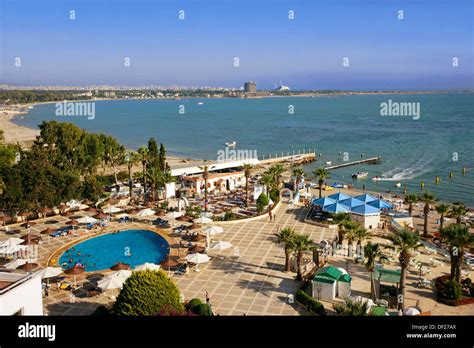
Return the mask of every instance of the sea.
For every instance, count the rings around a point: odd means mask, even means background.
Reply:
[[[54,120],[74,123],[89,131],[106,133],[114,136],[127,147],[136,149],[152,137],[166,145],[168,154],[187,158],[217,160],[225,149],[225,143],[234,141],[241,155],[250,154],[263,158],[313,151],[317,152],[318,160],[303,167],[309,178],[312,171],[330,161],[332,165],[380,155],[381,164],[363,164],[332,170],[330,182],[350,183],[357,188],[382,192],[403,193],[405,187],[410,192],[420,192],[422,181],[425,189],[434,193],[440,200],[448,202],[462,202],[474,208],[474,93],[445,93],[441,94],[379,94],[300,97],[289,97],[158,100],[111,100],[95,101],[95,117],[80,116],[56,116],[56,104],[44,104],[35,106],[26,116],[15,118],[14,122],[20,125],[35,128],[44,120]],[[351,174],[360,171],[369,171],[367,179],[352,180]],[[380,176],[382,180],[375,182],[370,178]],[[393,108],[394,104],[399,106],[398,112]]]

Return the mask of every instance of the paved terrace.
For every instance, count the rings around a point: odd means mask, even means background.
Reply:
[[[318,227],[301,222],[307,210],[303,208],[292,209],[287,203],[282,203],[275,213],[276,221],[270,223],[267,218],[255,221],[245,221],[223,224],[224,233],[217,235],[212,239],[227,241],[239,248],[240,254],[238,258],[234,257],[231,249],[219,254],[209,254],[213,258],[208,264],[200,265],[200,272],[191,271],[185,275],[172,275],[187,300],[196,297],[203,299],[208,291],[215,313],[222,315],[294,315],[299,314],[295,307],[286,303],[286,296],[295,292],[298,286],[294,279],[295,273],[282,273],[285,259],[283,248],[273,242],[277,228],[294,227],[297,232],[310,234],[315,242],[325,239],[332,240],[335,236],[335,230]],[[54,315],[87,315],[93,312],[98,305],[112,305],[119,290],[107,291],[100,296],[89,298],[81,290],[73,297],[69,291],[59,290],[53,285],[48,298],[44,299],[45,314]],[[43,241],[38,247],[39,258],[36,262],[44,268],[53,252],[71,243],[100,234],[82,229],[72,235],[54,238],[42,235]],[[38,234],[47,227],[56,228],[63,226],[70,218],[55,216],[37,222],[29,231],[33,234]],[[107,233],[115,230],[136,228],[153,229],[148,224],[131,223],[125,224],[111,223],[109,228],[101,233]],[[110,271],[93,272],[77,277],[78,283],[94,283]],[[21,227],[21,233],[14,236],[19,237],[27,234],[28,230]],[[11,236],[0,232],[0,240]],[[84,212],[78,212],[78,215],[89,215]]]

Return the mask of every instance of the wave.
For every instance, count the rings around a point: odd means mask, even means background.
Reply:
[[[421,159],[412,165],[400,171],[401,168],[397,167],[393,169],[386,172],[382,173],[381,181],[394,181],[414,179],[417,177],[422,175],[430,171],[430,163],[434,160],[430,159],[430,160]]]

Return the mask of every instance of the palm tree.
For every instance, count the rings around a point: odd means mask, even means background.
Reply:
[[[366,229],[361,226],[355,231],[355,238],[357,241],[357,247],[359,248],[365,240],[367,240],[371,238],[371,233]]]
[[[302,278],[302,260],[304,252],[307,251],[312,250],[314,244],[309,235],[303,234],[295,234],[292,240],[291,245],[291,249],[296,252],[297,272],[296,280],[301,282]]]
[[[205,186],[204,190],[205,194],[205,200],[204,204],[205,212],[208,212],[207,198],[208,196],[208,187],[209,171],[210,167],[206,165],[204,166],[199,167],[202,171],[203,169],[202,178],[203,176]]]
[[[456,222],[457,224],[461,224],[461,219],[467,212],[467,210],[464,204],[455,204],[451,209],[450,213],[452,217],[456,218]]]
[[[147,176],[150,182],[151,188],[151,194],[152,202],[155,202],[155,196],[157,187],[160,185],[161,179],[161,171],[157,168],[153,167],[149,167],[147,170]]]
[[[404,203],[409,205],[408,208],[409,215],[410,217],[412,216],[413,208],[413,204],[417,203],[419,200],[420,199],[418,195],[414,193],[410,193],[410,194],[405,195],[404,199]]]
[[[365,266],[369,272],[371,277],[371,296],[372,300],[376,300],[375,283],[373,277],[373,273],[375,269],[375,263],[377,259],[381,262],[388,261],[388,258],[382,254],[382,251],[379,243],[371,244],[373,243],[369,242],[364,246],[364,255],[366,259]]]
[[[174,177],[171,174],[170,170],[165,168],[165,170],[160,170],[159,184],[160,188],[161,186],[165,192],[165,200],[167,200],[166,185],[166,184],[170,183],[174,181]]]
[[[304,170],[300,167],[299,168],[295,168],[293,171],[293,176],[297,177],[296,178],[296,182],[295,191],[297,191],[301,182],[301,181],[305,174]]]
[[[148,153],[148,147],[146,146],[141,146],[138,150],[139,157],[142,164],[142,172],[144,188],[144,203],[146,203],[146,199],[147,181],[147,173]]]
[[[285,169],[282,164],[277,164],[272,166],[268,169],[268,173],[270,173],[273,177],[276,188],[279,188],[281,180],[282,175],[285,171]]]
[[[243,169],[244,169],[244,173],[246,180],[246,188],[245,186],[246,192],[246,205],[248,208],[249,202],[249,180],[251,176],[251,171],[253,168],[253,166],[249,164],[244,164]]]
[[[348,241],[347,243],[348,245],[348,256],[350,257],[352,253],[353,246],[353,242],[356,238],[356,234],[357,232],[361,227],[359,223],[355,221],[348,221],[343,224],[344,234]]]
[[[273,175],[265,172],[260,180],[261,184],[263,184],[265,187],[266,193],[268,196],[269,191],[269,187],[270,189],[275,183]]]
[[[428,217],[430,210],[430,206],[436,202],[436,198],[435,198],[434,194],[431,193],[427,191],[425,191],[421,197],[420,196],[420,200],[424,203],[423,213],[424,211],[424,217],[423,236],[424,238],[428,237]]]
[[[332,216],[333,220],[338,226],[338,238],[337,242],[338,244],[342,244],[345,235],[344,224],[349,221],[351,221],[351,217],[350,213],[337,213]]]
[[[285,265],[284,272],[288,272],[291,270],[290,267],[290,258],[292,250],[292,242],[295,235],[295,229],[293,228],[284,228],[274,235],[277,237],[277,238],[275,242],[277,244],[283,245],[285,250]]]
[[[391,246],[399,251],[399,261],[401,269],[401,276],[399,288],[400,288],[400,293],[403,297],[403,301],[398,305],[400,305],[400,309],[404,310],[404,305],[405,289],[407,268],[408,268],[412,254],[412,252],[421,246],[419,234],[406,229],[403,229],[398,232],[395,232],[390,236],[393,246]]]
[[[322,187],[326,179],[332,178],[329,172],[323,167],[321,167],[313,171],[313,174],[318,178],[319,192],[319,198],[323,197],[322,196]]]
[[[461,279],[461,266],[463,263],[464,253],[464,249],[469,247],[474,246],[474,235],[470,233],[468,227],[457,224],[451,224],[446,228],[441,231],[441,236],[445,242],[449,245],[450,249],[451,259],[451,268],[450,279],[455,279],[459,284]]]
[[[440,215],[440,231],[443,230],[444,223],[444,219],[445,215],[449,212],[450,208],[450,206],[446,204],[440,204],[436,206],[436,210]]]
[[[129,186],[129,193],[131,199],[132,197],[133,192],[132,187],[132,167],[136,164],[137,164],[139,160],[139,156],[137,152],[130,150],[126,151],[125,162],[127,165],[128,170]]]
[[[354,300],[348,297],[344,299],[344,303],[337,303],[333,304],[333,308],[338,315],[345,316],[364,316],[373,315],[368,306],[368,301],[358,300]]]

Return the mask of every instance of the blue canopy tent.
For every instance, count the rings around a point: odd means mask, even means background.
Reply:
[[[352,213],[362,215],[375,214],[380,212],[381,211],[377,208],[370,205],[365,204],[352,208],[351,211]]]
[[[334,203],[336,204],[333,204],[323,207],[323,211],[331,213],[337,213],[346,212],[350,212],[350,207],[339,203]]]
[[[317,205],[323,207],[327,206],[328,205],[335,204],[336,202],[336,201],[330,198],[326,197],[321,197],[323,198],[315,198],[311,201],[311,205]]]
[[[389,203],[385,201],[378,199],[378,200],[367,203],[371,206],[380,209],[392,209],[392,205]]]
[[[365,204],[363,201],[351,197],[351,198],[339,201],[339,203],[350,207],[351,208],[352,208]]]
[[[377,198],[371,195],[366,193],[355,197],[357,199],[362,201],[366,203],[369,203],[377,200]]]
[[[352,197],[343,193],[338,193],[328,196],[330,198],[336,201],[337,202],[351,198],[353,198]]]

